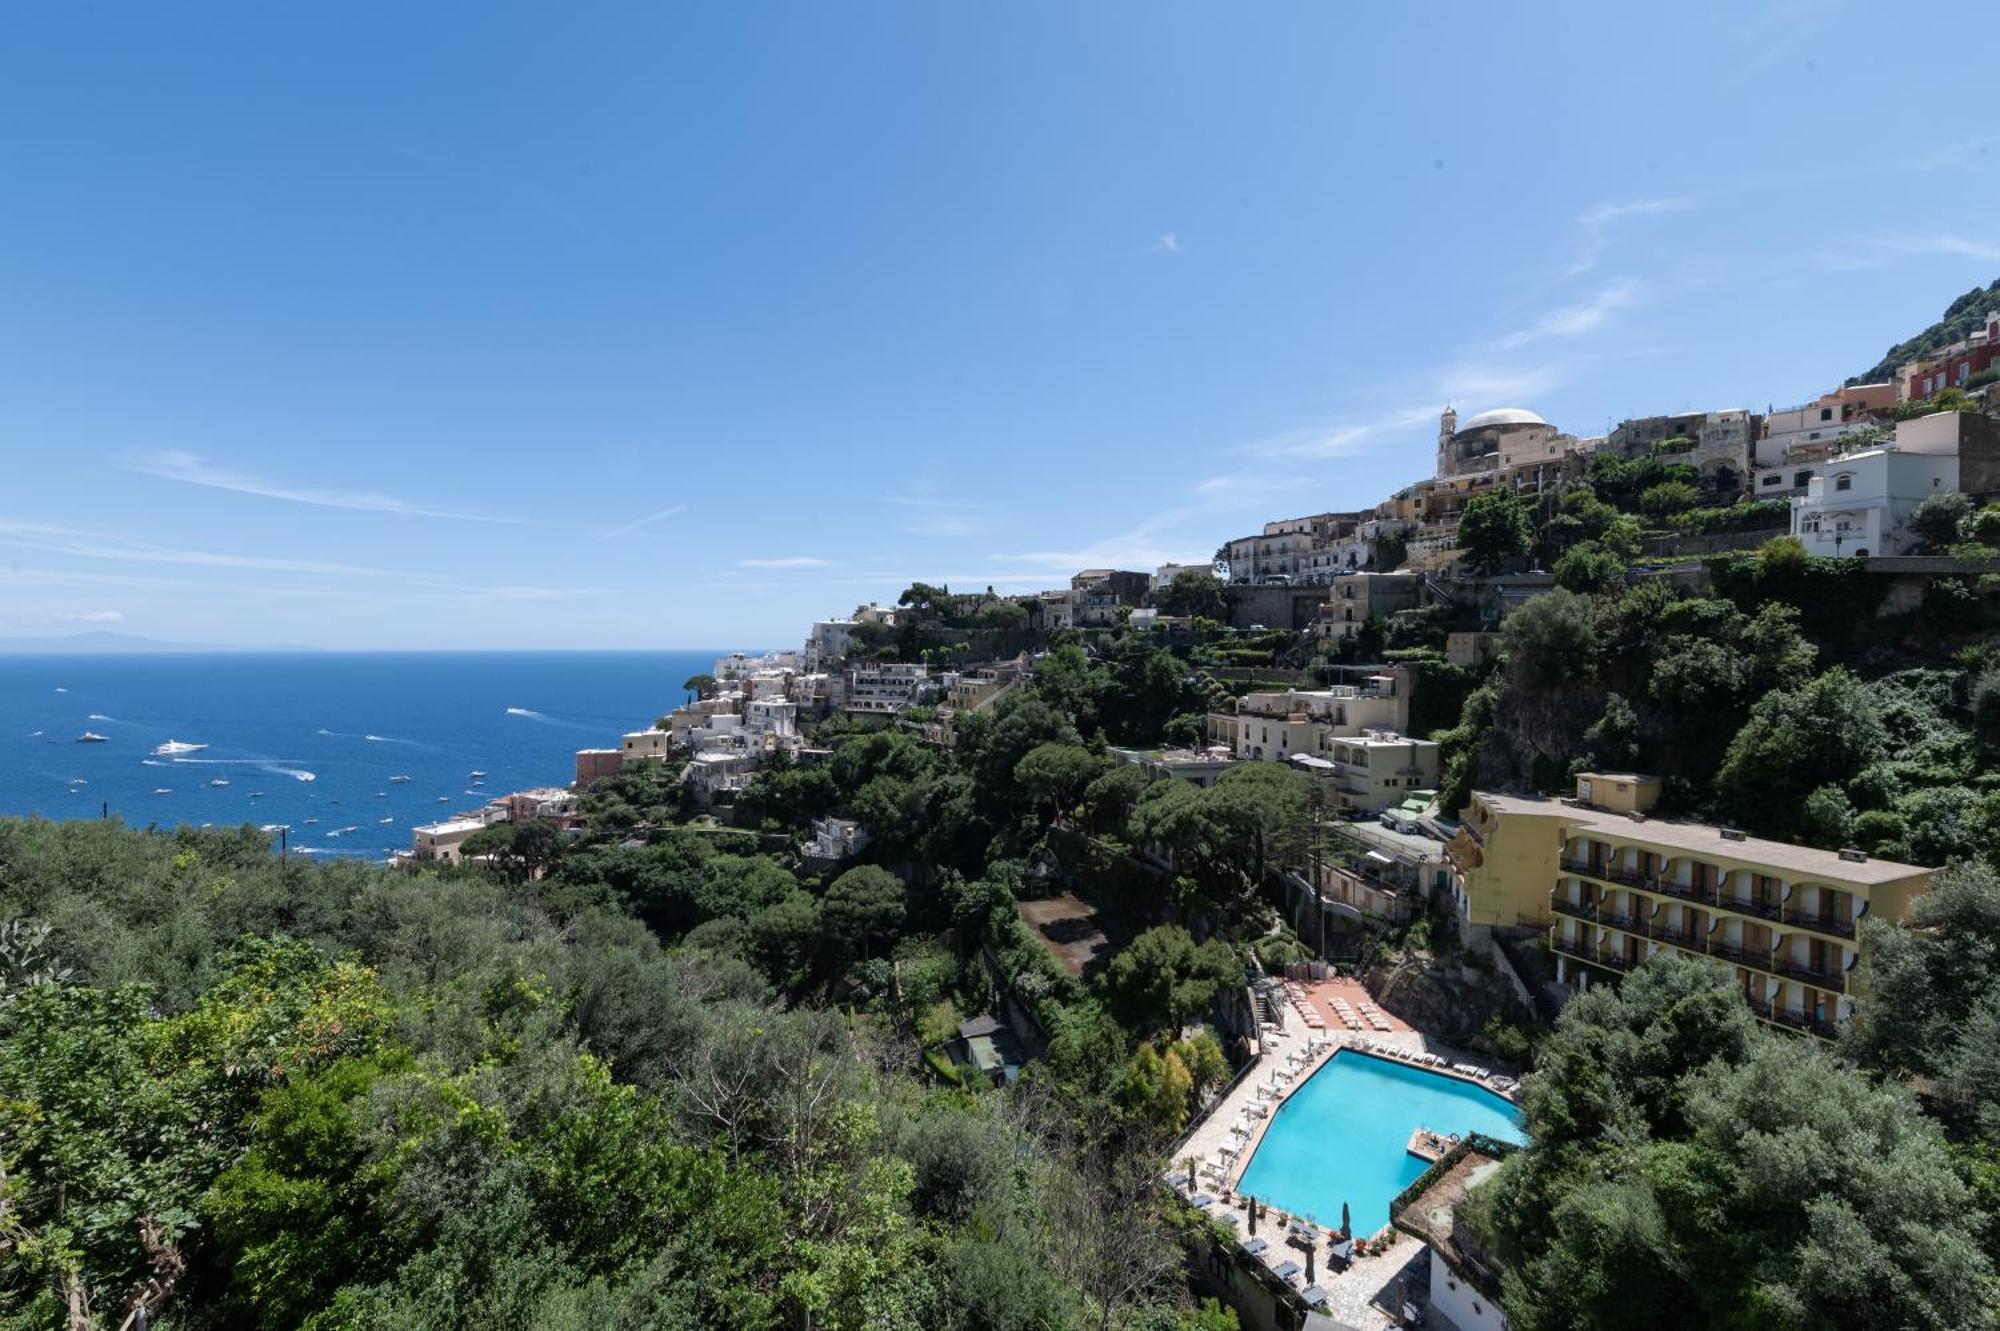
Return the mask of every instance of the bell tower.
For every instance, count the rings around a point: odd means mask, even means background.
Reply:
[[[1457,429],[1457,415],[1454,408],[1448,405],[1441,414],[1437,448],[1436,476],[1445,477],[1454,473],[1455,464],[1452,452],[1452,439]]]

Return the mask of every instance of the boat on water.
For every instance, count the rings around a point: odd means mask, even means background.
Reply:
[[[411,782],[412,778],[409,775],[400,774],[392,775],[389,779],[391,783],[398,784],[405,784]]]
[[[315,817],[309,817],[303,820],[303,825],[316,825],[320,820]]]
[[[232,783],[226,778],[222,777],[218,777],[210,780],[208,784],[211,788],[220,787],[227,787]]]
[[[68,784],[73,787],[78,787],[89,784],[84,778],[79,777],[70,779]]]
[[[249,793],[249,798],[256,799],[264,797],[264,792],[260,791],[254,791]]]
[[[394,823],[395,819],[392,817],[384,817],[378,820],[378,824],[385,825]]]
[[[171,739],[153,748],[151,752],[155,756],[176,756],[200,751],[208,748],[207,744],[180,741],[176,739]]]
[[[438,796],[436,802],[441,803],[449,803],[450,801],[448,796]]]
[[[153,793],[157,796],[164,795],[172,793],[171,788],[160,787],[155,789]]]
[[[78,736],[75,742],[82,743],[101,743],[108,742],[108,737],[94,732],[86,731]]]
[[[482,780],[489,774],[481,770],[474,770],[469,773],[469,779],[474,780]]]

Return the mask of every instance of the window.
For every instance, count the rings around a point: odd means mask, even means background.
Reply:
[[[1840,491],[1849,491],[1852,487],[1852,475],[1844,473],[1837,476],[1835,482],[1835,490]]]
[[[1780,484],[1783,478],[1780,474],[1773,473],[1762,478],[1761,484],[1764,486],[1774,486]]]
[[[1827,421],[1832,419],[1832,412],[1831,408],[1822,408],[1820,414],[1820,420]]]
[[[1811,473],[1808,471],[1802,471],[1795,474],[1793,483],[1795,486],[1802,487],[1808,485],[1811,479]]]

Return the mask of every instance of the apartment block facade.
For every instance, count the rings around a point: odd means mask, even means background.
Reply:
[[[1576,798],[1563,800],[1475,792],[1456,837],[1447,847],[1453,897],[1463,926],[1473,930],[1530,926],[1545,929],[1562,981],[1579,988],[1628,972],[1662,949],[1709,960],[1722,969],[1762,1021],[1783,1029],[1831,1039],[1854,1008],[1862,920],[1870,915],[1902,923],[1934,872],[1928,868],[1756,838],[1728,828],[1649,817],[1660,790],[1658,779],[1635,774],[1579,775]]]

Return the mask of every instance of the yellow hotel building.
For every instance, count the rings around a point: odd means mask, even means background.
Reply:
[[[1927,889],[1932,870],[1868,857],[1856,851],[1829,851],[1756,838],[1728,828],[1648,817],[1661,789],[1657,777],[1595,773],[1578,776],[1575,798],[1556,799],[1475,792],[1446,854],[1462,929],[1467,933],[1534,926],[1546,930],[1562,981],[1580,988],[1631,969],[1662,948],[1708,959],[1725,968],[1760,1019],[1774,1026],[1830,1038],[1853,1010],[1860,921],[1867,914],[1904,922],[1912,899]]]

